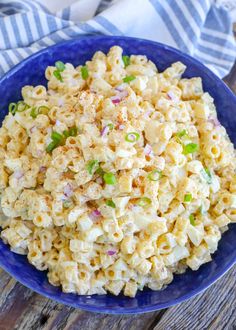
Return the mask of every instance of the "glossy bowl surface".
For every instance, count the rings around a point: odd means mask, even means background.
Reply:
[[[111,37],[100,36],[96,37],[86,37],[61,43],[43,50],[31,56],[10,70],[0,81],[0,123],[8,111],[8,103],[20,100],[20,90],[25,85],[31,85],[46,84],[44,73],[46,67],[53,64],[58,60],[65,62],[70,62],[76,65],[81,64],[90,59],[97,50],[107,52],[112,45],[120,45],[124,50],[124,54],[144,54],[156,64],[159,70],[163,70],[175,61],[181,61],[188,66],[183,77],[191,77],[198,76],[202,77],[205,91],[209,92],[215,100],[220,121],[225,127],[232,141],[236,144],[236,98],[226,85],[208,69],[198,61],[170,47],[151,41],[125,37]],[[110,295],[79,296],[72,294],[62,293],[61,289],[50,285],[44,272],[39,271],[29,264],[26,257],[10,252],[9,247],[0,240],[0,266],[25,286],[47,297],[64,304],[90,311],[118,314],[139,313],[153,311],[171,306],[189,299],[207,288],[224,274],[236,262],[236,226],[230,225],[230,229],[224,234],[220,242],[218,251],[214,254],[211,262],[204,265],[196,272],[189,270],[181,275],[176,275],[173,282],[164,290],[155,292],[148,289],[138,293],[135,298],[128,298],[121,295],[117,297]]]

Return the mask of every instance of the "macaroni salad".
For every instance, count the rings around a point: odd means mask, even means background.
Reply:
[[[236,197],[235,150],[224,129],[218,121],[213,98],[203,90],[201,78],[181,79],[186,67],[180,62],[174,63],[163,72],[158,72],[155,64],[142,55],[122,55],[121,47],[113,46],[107,55],[99,51],[83,66],[75,67],[71,64],[57,61],[54,66],[47,67],[45,74],[48,81],[48,88],[41,86],[25,86],[22,90],[22,101],[9,104],[9,114],[5,117],[0,132],[0,148],[1,232],[1,239],[10,245],[12,252],[27,255],[28,261],[39,270],[47,270],[48,280],[52,285],[61,286],[63,291],[85,295],[110,293],[117,295],[122,292],[127,296],[134,297],[137,291],[147,287],[158,291],[172,281],[174,273],[183,273],[188,266],[193,270],[210,261],[223,232],[228,229],[228,224],[236,221]]]

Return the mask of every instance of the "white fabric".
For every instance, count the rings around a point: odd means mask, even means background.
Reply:
[[[112,1],[104,0],[0,0],[0,76],[24,58],[41,49],[59,42],[83,36],[100,34],[109,35],[121,35],[143,38],[163,43],[179,49],[201,61],[220,77],[225,76],[230,70],[236,60],[236,43],[232,32],[233,28],[232,21],[236,0],[118,0]]]

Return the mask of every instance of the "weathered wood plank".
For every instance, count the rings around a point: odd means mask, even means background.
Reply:
[[[156,312],[147,314],[140,315],[122,316],[102,315],[87,313],[89,312],[83,313],[82,319],[80,315],[74,314],[74,317],[69,320],[69,324],[63,329],[67,330],[88,329],[93,329],[102,330],[106,329],[113,330],[119,329],[120,330],[131,330],[144,329],[148,329],[152,323],[157,317],[163,315],[164,311],[160,312]],[[47,328],[43,330],[48,330]]]
[[[67,315],[69,308],[62,305],[52,301],[37,294],[32,298],[30,303],[17,320],[13,328],[15,330],[31,329],[33,330],[44,329],[45,325],[47,324],[49,320],[53,319],[56,315],[62,313],[63,308],[65,310],[64,317],[66,318],[65,311]]]
[[[204,293],[182,304],[164,311],[139,315],[125,316],[115,316],[104,314],[96,314],[79,310],[61,305],[40,296],[25,288],[13,280],[7,275],[1,272],[2,277],[6,283],[12,282],[9,292],[4,294],[5,298],[1,296],[0,311],[0,330],[59,330],[75,330],[79,329],[96,330],[110,329],[108,330],[148,330],[155,328],[155,330],[187,330],[191,328],[195,329],[224,330],[233,330],[236,325],[236,267],[235,267],[213,286]]]
[[[0,293],[1,291],[0,300],[0,306],[3,306],[5,300],[10,291],[13,289],[16,283],[16,281],[7,274],[7,273],[0,269]]]
[[[236,92],[236,61],[231,71],[224,79],[224,80],[227,84],[234,92],[235,94]]]
[[[165,311],[151,313],[142,315],[122,316],[123,315],[116,316],[86,312],[58,304],[35,293],[18,283],[3,271],[1,271],[0,290],[1,290],[0,301],[0,330],[48,330],[61,329],[65,330],[86,329],[110,329],[132,330],[141,329],[152,329],[157,320],[163,315]]]
[[[153,330],[179,330],[177,329],[186,330],[193,329],[200,330],[204,329],[211,330],[231,330],[236,329],[236,265],[231,270],[210,288],[202,294],[186,302],[174,307],[168,309],[156,326]]]
[[[68,319],[66,324],[61,324],[55,323],[49,327],[45,327],[43,330],[55,329],[55,326],[57,326],[57,329],[74,330],[79,329],[96,329],[100,330],[107,329],[111,330],[115,329],[124,330],[131,329],[129,330],[143,329],[147,329],[151,323],[153,318],[160,313],[159,312],[148,314],[143,315],[125,316],[114,316],[103,314],[97,314],[86,312],[81,312],[73,311]]]
[[[22,313],[26,307],[29,302],[30,297],[35,294],[31,291],[25,289],[22,285],[18,283],[7,274],[1,270],[0,275],[1,280],[0,281],[0,288],[1,292],[0,299],[0,329],[2,330],[9,329],[13,328],[15,323]]]

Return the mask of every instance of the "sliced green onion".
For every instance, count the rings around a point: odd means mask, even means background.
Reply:
[[[70,135],[69,134],[69,130],[65,130],[64,129],[63,134],[67,139]]]
[[[115,175],[112,173],[105,173],[103,176],[103,178],[106,184],[112,185],[116,184],[117,181]]]
[[[130,64],[130,57],[126,55],[123,55],[122,58],[125,68]]]
[[[112,123],[108,123],[110,124],[107,124],[107,128],[108,126],[110,130],[113,130],[114,129],[114,125]]]
[[[177,138],[178,136],[180,138],[188,134],[186,130],[184,128],[184,130],[177,132],[176,136],[177,134]]]
[[[190,214],[189,218],[190,222],[191,225],[195,226],[195,219],[193,214]]]
[[[47,115],[50,109],[46,106],[40,106],[38,109],[38,114],[42,114]]]
[[[104,171],[100,166],[96,169],[95,173],[101,176],[103,176],[105,172]]]
[[[33,107],[30,113],[30,116],[35,119],[37,117],[38,113],[38,109],[35,107]]]
[[[162,176],[162,171],[158,170],[154,170],[148,174],[147,178],[152,181],[158,181]]]
[[[16,113],[17,108],[17,104],[15,103],[10,103],[8,107],[10,113],[13,115]]]
[[[197,151],[198,149],[198,144],[192,143],[188,143],[190,144],[184,145],[183,150],[183,154],[185,155],[193,153]]]
[[[77,136],[78,132],[78,131],[77,127],[73,126],[75,127],[72,127],[68,130],[63,131],[63,133],[66,138],[72,136]]]
[[[81,74],[83,79],[86,80],[89,76],[88,70],[86,65],[84,66],[82,66],[81,69]]]
[[[60,145],[63,140],[63,136],[60,133],[53,131],[51,135],[52,142],[50,142],[48,146],[46,148],[46,152],[50,153],[50,152]]]
[[[69,135],[74,137],[77,136],[78,132],[78,131],[77,127],[73,126],[75,127],[71,127],[69,130]]]
[[[132,75],[128,76],[127,75],[124,79],[123,77],[123,82],[128,83],[136,79],[136,77]]]
[[[192,198],[192,194],[190,193],[186,193],[188,194],[185,194],[184,198],[184,202],[191,202]]]
[[[23,101],[19,101],[18,103],[10,103],[8,108],[10,113],[14,114],[13,115],[17,112],[22,112],[28,109],[30,106]]]
[[[19,101],[17,104],[17,107],[16,112],[22,112],[28,109],[29,107],[30,106],[23,101]]]
[[[66,208],[70,208],[73,204],[71,200],[67,200],[63,202],[63,207]]]
[[[60,71],[61,72],[65,70],[65,64],[63,62],[59,61],[58,60],[55,64],[55,65],[59,72]]]
[[[58,142],[59,143],[62,141],[63,137],[61,134],[55,131],[53,131],[51,135],[51,139],[54,141]]]
[[[106,203],[107,206],[114,208],[116,208],[116,207],[115,203],[111,200],[107,200]]]
[[[55,70],[53,73],[53,74],[60,82],[64,82],[63,81],[61,74],[59,70]]]
[[[200,171],[202,172],[200,172],[207,183],[210,184],[212,183],[212,175],[209,169],[207,168],[204,169]]]
[[[99,164],[98,160],[92,160],[88,162],[86,168],[90,175],[92,175],[96,170],[99,165]]]
[[[209,169],[207,168],[205,168],[205,171],[208,176],[211,177],[211,174]]]
[[[49,111],[49,108],[46,106],[41,106],[37,108],[35,107],[33,107],[30,113],[30,116],[35,119],[38,115],[39,114],[43,114],[47,115]]]
[[[151,199],[147,197],[143,197],[139,199],[137,203],[138,205],[142,207],[146,207],[151,204]]]
[[[54,140],[55,141],[50,142],[46,148],[46,152],[49,153],[50,153],[58,146],[58,142]]]
[[[139,140],[140,138],[140,134],[139,134],[135,132],[131,132],[127,134],[126,133],[125,140],[128,142],[133,143]]]

